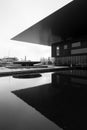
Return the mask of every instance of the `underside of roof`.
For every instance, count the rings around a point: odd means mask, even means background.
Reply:
[[[64,7],[52,14],[47,17],[34,25],[29,28],[16,36],[12,38],[12,40],[23,41],[23,42],[34,43],[46,45],[50,45],[55,42],[59,42],[63,40],[70,39],[68,38],[73,38],[73,39],[87,34],[87,4],[87,0],[74,0],[74,1],[70,3]]]

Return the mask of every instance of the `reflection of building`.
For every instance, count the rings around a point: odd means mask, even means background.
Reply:
[[[67,130],[83,130],[87,129],[87,124],[86,120],[87,114],[87,104],[86,106],[87,98],[87,74],[85,71],[81,70],[79,74],[79,69],[76,73],[76,71],[64,71],[63,74],[56,73],[52,74],[52,83],[45,84],[38,86],[32,87],[14,91],[12,92],[16,95],[26,103],[34,108],[47,118],[54,122],[57,125],[62,129]]]
[[[11,39],[14,40],[15,40],[27,42],[41,44],[45,45],[52,46],[52,57],[55,57],[56,65],[80,65],[82,66],[87,65],[87,18],[86,20],[87,14],[87,0],[74,0],[67,5],[63,7],[54,13],[47,17],[41,21],[37,23],[23,32]]]

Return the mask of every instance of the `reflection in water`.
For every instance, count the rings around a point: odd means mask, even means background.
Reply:
[[[41,77],[41,74],[37,73],[33,73],[29,74],[17,74],[13,75],[13,78],[32,78]]]
[[[59,127],[64,129],[65,130],[83,130],[87,129],[86,123],[87,111],[87,104],[86,106],[87,100],[87,77],[86,72],[83,76],[78,75],[73,72],[61,73],[57,72],[59,73],[56,73],[52,74],[52,83],[47,84],[43,85],[40,85],[36,87],[13,91],[12,92],[20,98],[30,106],[31,106],[41,113],[43,115],[52,121],[59,126]],[[72,74],[73,73],[75,74]],[[83,78],[84,77],[86,78]]]
[[[2,91],[6,92],[4,91],[10,91],[22,89],[33,87],[44,84],[51,83],[51,73],[46,73],[48,74],[45,73],[40,75],[43,75],[41,77],[33,78],[19,78],[21,79],[17,78],[13,78],[12,76],[2,77],[0,77],[0,93]]]
[[[28,105],[19,98],[12,93],[10,92],[12,91],[22,89],[34,87],[43,84],[50,84],[51,82],[51,73],[43,74],[41,75],[43,76],[36,78],[33,79],[29,78],[19,79],[11,77],[12,76],[6,77],[0,77],[0,130],[62,130],[59,127],[49,120],[42,115],[32,107]]]

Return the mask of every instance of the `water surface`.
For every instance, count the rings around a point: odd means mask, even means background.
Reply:
[[[69,71],[62,71],[54,73],[48,73],[40,74],[43,76],[36,78],[25,79],[13,78],[12,76],[4,77],[0,77],[0,130],[51,130],[78,130],[83,129],[83,130],[87,129],[86,123],[87,111],[87,104],[86,106],[87,100],[87,75],[86,71],[73,70],[73,71],[67,70]]]

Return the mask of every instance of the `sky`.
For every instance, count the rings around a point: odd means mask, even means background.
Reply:
[[[12,38],[18,34],[25,30],[34,24],[38,22],[49,15],[56,11],[67,4],[73,0],[0,0],[0,58],[7,57],[17,57],[21,60],[25,58],[26,55],[27,59],[28,60],[32,60],[32,61],[36,60],[40,60],[40,58],[45,57],[45,58],[50,57],[51,57],[51,47],[46,46],[42,45],[35,44],[22,42],[16,41],[11,40],[11,37]]]

